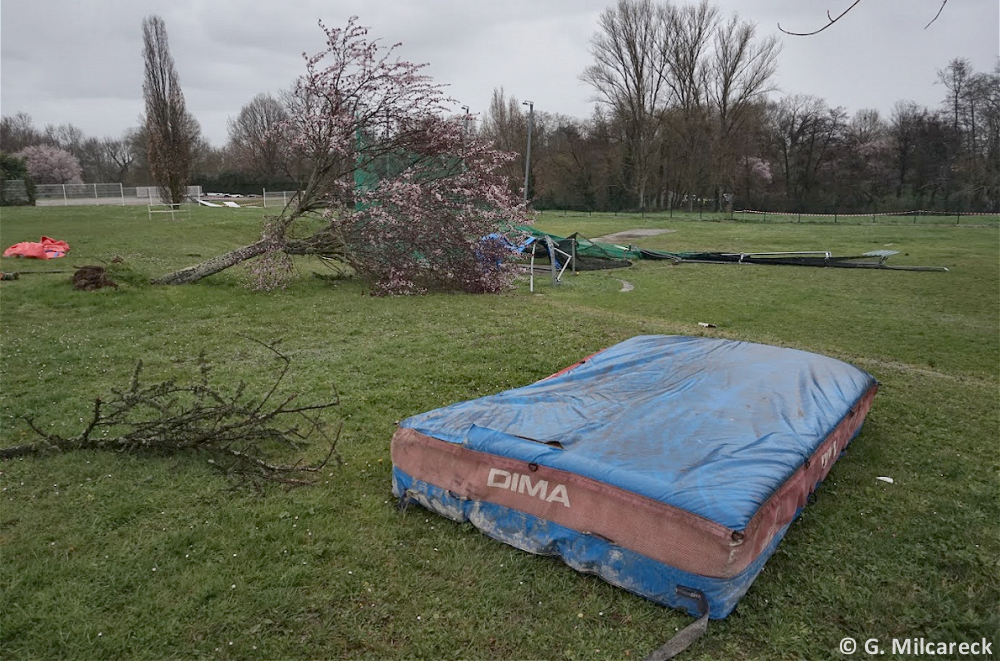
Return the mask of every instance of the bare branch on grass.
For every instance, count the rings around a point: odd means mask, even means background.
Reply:
[[[339,423],[334,429],[321,417],[323,412],[339,404],[339,396],[334,388],[334,399],[318,404],[297,405],[298,393],[282,394],[280,387],[290,368],[291,359],[273,344],[247,338],[272,352],[282,364],[269,390],[259,399],[248,394],[246,384],[241,382],[228,391],[213,386],[210,379],[212,367],[202,353],[199,357],[199,380],[189,384],[178,383],[176,377],[153,383],[142,381],[143,363],[138,360],[127,389],[113,391],[109,398],[96,397],[86,427],[77,435],[69,438],[47,432],[29,415],[22,418],[40,439],[36,443],[0,449],[0,459],[57,451],[94,449],[166,455],[197,453],[206,457],[209,465],[240,482],[250,482],[259,488],[263,483],[278,483],[290,486],[308,485],[314,481],[308,475],[322,470],[332,460],[341,462],[335,448],[342,428]],[[278,462],[274,457],[308,448],[314,439],[327,443],[328,450],[322,460],[307,464],[300,459],[290,464]]]

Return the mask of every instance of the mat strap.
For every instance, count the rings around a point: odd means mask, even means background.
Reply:
[[[704,635],[707,631],[708,619],[708,604],[703,592],[682,586],[677,586],[677,596],[693,600],[697,603],[698,619],[681,630],[662,646],[647,656],[644,661],[666,661],[673,658],[685,650]]]

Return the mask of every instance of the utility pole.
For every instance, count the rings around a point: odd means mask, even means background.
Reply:
[[[533,101],[524,101],[521,105],[527,105],[529,108],[526,157],[525,162],[524,200],[525,206],[528,204],[528,193],[531,155],[531,145],[533,126]]]
[[[462,145],[462,172],[466,171],[465,155],[466,147],[466,137],[468,128],[469,114],[470,110],[469,106],[461,106],[463,113]]]

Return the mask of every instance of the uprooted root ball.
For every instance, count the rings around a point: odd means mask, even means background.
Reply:
[[[78,290],[91,291],[105,287],[113,287],[118,288],[119,285],[108,277],[105,267],[89,265],[80,267],[74,274],[72,278],[72,282],[74,289]]]

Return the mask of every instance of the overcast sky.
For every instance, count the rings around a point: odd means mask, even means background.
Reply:
[[[353,14],[387,43],[403,42],[398,54],[411,61],[425,63],[435,82],[447,84],[446,93],[479,114],[487,108],[494,88],[503,87],[509,96],[534,101],[536,109],[587,118],[593,109],[592,91],[578,76],[593,61],[588,49],[600,12],[614,0],[286,0],[2,0],[0,7],[0,110],[6,117],[22,111],[31,115],[37,128],[71,122],[90,136],[117,136],[138,123],[142,108],[141,20],[154,13],[165,20],[171,50],[188,107],[213,145],[222,146],[227,139],[227,119],[260,92],[278,93],[304,72],[303,51],[313,54],[324,46],[317,20],[339,27]],[[779,34],[777,24],[791,31],[807,31],[823,26],[827,9],[837,15],[852,0],[714,0],[726,16],[734,11],[756,24],[761,35],[777,34],[782,44],[777,81],[782,94],[812,94],[850,111],[873,107],[888,115],[896,100],[910,100],[936,109],[945,95],[936,73],[957,56],[971,60],[975,71],[991,71],[1000,52],[1000,2],[996,0],[950,0],[938,20],[925,30],[942,0],[865,0],[833,27],[814,37],[796,37]]]

